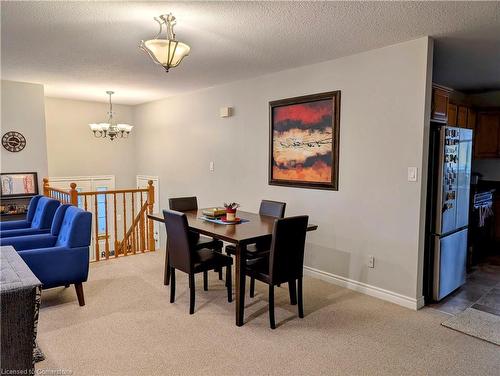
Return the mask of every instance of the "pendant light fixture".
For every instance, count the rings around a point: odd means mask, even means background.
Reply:
[[[187,44],[177,41],[173,29],[176,23],[175,18],[171,13],[153,18],[159,25],[159,32],[154,38],[146,41],[142,40],[139,46],[140,49],[147,53],[156,64],[163,66],[166,72],[168,72],[170,68],[179,66],[184,57],[189,56],[190,48]],[[161,35],[165,27],[165,35],[162,39]]]
[[[114,124],[113,117],[114,113],[113,111],[111,97],[114,93],[113,91],[105,91],[109,96],[109,102],[108,123],[95,123],[89,124],[90,129],[92,130],[96,138],[108,138],[113,141],[116,138],[127,138],[131,132],[133,126],[126,124]]]

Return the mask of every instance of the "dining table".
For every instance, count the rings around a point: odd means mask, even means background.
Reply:
[[[236,250],[235,255],[235,303],[236,325],[241,327],[244,323],[245,289],[246,277],[245,271],[246,261],[246,246],[257,242],[257,241],[272,237],[273,227],[276,218],[249,212],[238,210],[238,217],[246,221],[235,224],[220,224],[209,221],[205,219],[201,209],[183,212],[187,218],[189,230],[217,239],[233,244]],[[148,218],[159,222],[166,223],[162,213],[148,214]],[[309,223],[306,231],[315,231],[319,226]]]

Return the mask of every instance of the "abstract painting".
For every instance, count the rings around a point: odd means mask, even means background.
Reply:
[[[338,190],[338,163],[340,104],[340,91],[330,92],[280,100],[270,102],[270,155],[269,184],[308,188]]]

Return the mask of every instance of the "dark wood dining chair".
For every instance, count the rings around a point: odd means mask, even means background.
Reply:
[[[262,200],[259,209],[259,215],[268,216],[276,218],[283,218],[285,214],[286,204],[287,203],[269,200]],[[260,240],[254,244],[248,245],[246,248],[246,259],[256,259],[264,256],[269,253],[271,242],[271,238]],[[250,297],[254,297],[255,291],[255,279],[251,277],[250,284]],[[234,245],[226,245],[226,253],[230,255],[235,255],[236,250]]]
[[[209,248],[222,253],[223,242],[219,240],[203,236],[198,233],[193,231],[189,231],[190,242],[199,248]],[[197,197],[193,196],[189,197],[185,197],[169,198],[169,206],[170,210],[182,212],[198,210]],[[168,238],[165,258],[164,285],[168,285],[170,280],[170,274],[168,248]],[[222,270],[218,270],[219,276],[219,280],[222,280]]]
[[[294,304],[292,298],[292,294],[298,298],[298,314],[300,318],[304,318],[303,309],[303,296],[302,289],[303,269],[304,251],[306,234],[308,222],[308,216],[296,216],[276,220],[273,227],[273,233],[270,252],[268,257],[262,257],[255,260],[246,260],[246,275],[263,282],[269,285],[269,313],[270,327],[275,330],[274,299],[274,286],[286,282],[289,284],[290,290],[291,304]]]
[[[193,315],[195,304],[195,273],[203,273],[203,282],[204,290],[208,291],[208,271],[219,269],[226,267],[226,278],[227,296],[228,302],[232,302],[232,287],[231,272],[232,258],[221,253],[208,248],[200,248],[192,240],[189,234],[188,222],[185,214],[181,212],[169,210],[163,210],[167,235],[169,239],[169,253],[170,283],[170,301],[172,304],[175,300],[175,270],[181,270],[189,275],[190,304],[189,313]]]

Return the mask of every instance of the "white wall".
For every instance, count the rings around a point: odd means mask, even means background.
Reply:
[[[12,131],[17,131],[23,134],[26,139],[26,146],[21,152],[11,153],[1,146],[1,172],[30,172],[35,171],[38,173],[39,189],[41,191],[43,177],[47,176],[48,172],[45,116],[44,107],[44,90],[43,85],[2,80],[1,83],[1,125],[2,137],[5,132]]]
[[[108,103],[90,102],[46,97],[45,102],[47,128],[48,167],[50,176],[79,176],[102,175],[115,175],[116,181],[116,188],[132,188],[136,186],[135,175],[135,164],[134,129],[131,136],[127,139],[120,139],[112,141],[108,139],[98,139],[94,137],[87,124],[107,121]],[[122,105],[113,105],[115,120],[120,123],[132,124],[132,107]]]
[[[425,181],[407,183],[407,166],[419,166],[419,176],[425,163],[424,152],[427,141],[424,129],[428,119],[426,92],[430,82],[429,67],[429,38],[416,40],[331,61],[272,74],[137,106],[134,110],[133,122],[140,131],[136,132],[137,174],[160,175],[162,203],[169,197],[180,195],[198,195],[200,206],[219,205],[224,201],[233,200],[240,202],[244,210],[256,211],[262,198],[287,201],[287,215],[309,213],[310,221],[319,225],[319,229],[309,234],[305,265],[342,278],[387,290],[402,304],[412,307],[421,296],[421,257],[423,250],[422,213]],[[341,109],[339,191],[313,190],[268,186],[268,101],[332,90],[342,90]],[[219,119],[218,112],[221,106],[234,106],[235,114],[232,118]],[[375,269],[366,268],[368,255],[375,255]],[[215,173],[209,173],[209,161],[215,161]]]

